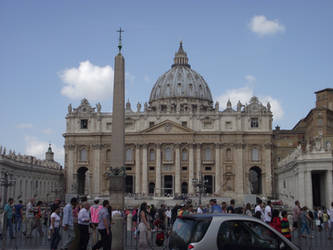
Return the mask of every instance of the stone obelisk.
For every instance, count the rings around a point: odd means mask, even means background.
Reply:
[[[110,201],[112,208],[123,210],[124,208],[125,170],[124,166],[125,150],[125,116],[124,118],[125,110],[125,63],[124,58],[121,53],[122,44],[121,43],[121,33],[123,32],[120,28],[119,33],[119,52],[115,58],[114,73],[113,109],[112,116],[112,129],[111,152],[110,190]],[[122,216],[113,218],[112,233],[113,233],[112,248],[117,250],[124,249],[123,220]]]

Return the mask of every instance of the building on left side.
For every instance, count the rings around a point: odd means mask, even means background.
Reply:
[[[6,152],[6,148],[0,146],[0,193],[1,201],[0,205],[2,208],[7,198],[13,198],[15,202],[19,200],[26,202],[32,198],[46,202],[50,202],[56,198],[64,199],[64,194],[65,192],[63,168],[58,162],[54,161],[54,154],[52,151],[51,144],[46,152],[44,161],[33,156],[17,154],[13,151]]]

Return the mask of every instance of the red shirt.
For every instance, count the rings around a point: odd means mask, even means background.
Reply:
[[[279,217],[274,217],[270,223],[270,226],[274,228],[276,230],[281,233],[281,221]]]

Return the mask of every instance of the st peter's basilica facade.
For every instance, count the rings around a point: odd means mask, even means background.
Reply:
[[[270,104],[264,106],[256,97],[252,97],[248,104],[237,103],[235,108],[228,101],[226,109],[220,110],[219,103],[213,101],[209,87],[201,75],[190,68],[187,55],[181,44],[175,56],[172,68],[159,77],[152,89],[149,101],[141,105],[139,102],[134,110],[128,101],[125,110],[125,142],[126,192],[146,196],[175,196],[183,194],[194,195],[196,191],[192,180],[203,178],[206,182],[206,193],[222,197],[232,197],[240,199],[247,194],[259,194],[263,196],[272,196],[272,115]],[[88,194],[94,197],[108,195],[109,189],[108,178],[105,174],[110,166],[112,131],[112,113],[103,111],[99,103],[93,108],[87,99],[83,99],[77,108],[68,107],[68,113],[66,117],[65,150],[66,194]]]

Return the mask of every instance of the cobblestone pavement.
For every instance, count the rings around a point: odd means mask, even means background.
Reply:
[[[16,239],[11,240],[7,239],[0,240],[0,249],[7,249],[5,250],[18,249],[43,250],[50,249],[50,242],[47,238],[46,233],[44,237],[40,237],[36,231],[34,231],[32,239],[27,239],[21,234],[17,234]],[[314,249],[319,250],[333,250],[333,240],[328,240],[328,233],[323,231],[321,232],[312,232],[313,238],[303,238],[299,239],[296,232],[293,236],[293,242],[299,246],[300,246],[302,250],[310,250]],[[127,233],[127,248],[125,249],[131,250],[135,250],[135,239],[129,235],[132,235]],[[162,250],[163,248],[154,247],[153,250]],[[61,241],[58,248],[60,250]],[[89,249],[91,249],[91,244]],[[43,229],[46,231],[46,228]]]

